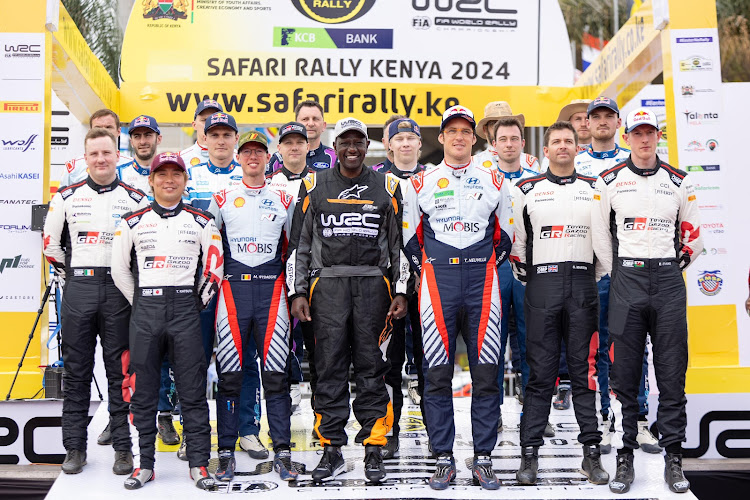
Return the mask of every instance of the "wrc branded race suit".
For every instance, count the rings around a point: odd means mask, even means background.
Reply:
[[[474,157],[474,162],[478,165],[488,168],[498,168],[497,151],[490,145],[487,150],[477,153]],[[531,170],[537,173],[540,171],[540,165],[539,161],[535,156],[525,153],[521,153],[520,159],[522,168],[525,169]]]
[[[62,302],[62,345],[65,368],[64,382],[65,386],[62,420],[63,444],[66,450],[86,450],[88,414],[97,334],[100,338],[108,384],[108,395],[113,448],[117,450],[131,450],[131,444],[127,418],[130,398],[129,377],[128,323],[130,316],[130,305],[113,281],[110,272],[112,245],[115,227],[121,216],[148,203],[145,194],[116,179],[112,184],[101,186],[88,177],[84,180],[61,189],[52,198],[44,229],[44,254],[58,273],[66,278]]]
[[[484,167],[472,162],[456,169],[443,162],[412,177],[404,207],[403,229],[406,253],[415,270],[420,272],[420,309],[424,358],[427,363],[425,371],[425,409],[431,445],[436,454],[452,452],[455,433],[451,384],[457,335],[460,330],[466,344],[473,385],[472,402],[472,431],[475,453],[488,454],[495,447],[499,414],[499,388],[497,382],[501,340],[500,330],[501,308],[497,268],[508,256],[512,242],[511,211],[508,183],[496,169]]]
[[[157,399],[160,386],[160,370],[165,353],[169,357],[180,399],[189,467],[207,466],[210,454],[210,433],[209,414],[205,391],[207,367],[200,336],[199,310],[209,302],[220,286],[223,273],[221,238],[211,215],[180,202],[175,208],[166,209],[154,202],[149,206],[125,215],[118,227],[113,243],[112,274],[116,285],[133,305],[130,327],[131,364],[134,380],[131,407],[133,422],[139,432],[140,469],[153,469],[156,428]]]
[[[355,179],[342,176],[338,162],[334,167],[306,176],[295,212],[287,271],[290,300],[300,297],[309,297],[316,345],[315,349],[318,380],[315,398],[316,430],[323,445],[343,446],[348,442],[345,428],[349,414],[348,374],[350,361],[353,365],[358,394],[353,404],[354,413],[361,427],[354,441],[367,445],[386,445],[386,434],[392,426],[393,413],[384,379],[389,367],[386,358],[393,322],[387,315],[394,294],[406,295],[409,270],[401,246],[401,197],[397,181],[365,166]]]
[[[608,319],[610,280],[608,273],[597,282],[600,303],[599,316],[599,356],[597,362],[597,367],[602,415],[608,415],[610,406],[609,389],[609,375],[611,364],[609,357],[609,336]],[[589,146],[578,153],[575,159],[575,166],[577,174],[596,178],[603,171],[608,170],[629,157],[631,150],[617,146],[611,151],[596,152]],[[643,365],[643,373],[639,390],[639,414],[644,417],[648,414],[647,388],[648,378],[648,355],[644,352]],[[568,372],[563,358],[561,358],[561,372]]]
[[[180,152],[180,156],[183,160],[187,168],[189,169],[203,163],[207,163],[209,160],[209,156],[208,149],[202,146],[196,142],[196,143]]]
[[[525,391],[529,375],[529,369],[526,359],[526,327],[524,311],[524,303],[525,287],[523,283],[515,278],[511,268],[510,261],[507,260],[497,268],[499,281],[501,302],[501,365],[498,371],[498,382],[500,389],[500,405],[504,400],[504,371],[502,367],[509,337],[509,328],[510,310],[512,305],[515,318],[515,340],[511,337],[511,344],[513,351],[512,361],[514,370],[521,373],[522,383],[521,391]],[[498,168],[498,170],[510,184],[509,190],[522,180],[536,176],[539,173],[523,167],[515,172],[507,172]],[[512,204],[512,190],[509,194]]]
[[[321,143],[318,148],[308,151],[306,159],[306,164],[309,170],[318,172],[335,165],[337,157],[334,149],[330,147],[326,146]],[[280,169],[283,165],[283,160],[281,154],[277,151],[272,156],[266,167],[265,174],[269,175]]]
[[[661,437],[658,444],[664,447],[685,441],[686,414],[685,379],[688,356],[686,313],[686,292],[682,271],[698,257],[703,249],[698,206],[691,178],[685,173],[657,159],[654,169],[641,169],[635,166],[630,158],[602,173],[596,183],[592,221],[594,236],[594,248],[607,273],[611,274],[609,313],[611,374],[610,383],[614,398],[612,405],[616,417],[613,447],[637,449],[638,384],[642,374],[642,360],[647,332],[651,338],[653,349],[653,364],[660,392],[657,416]]]
[[[310,402],[314,411],[315,397],[315,391],[317,384],[317,373],[315,369],[315,357],[314,353],[315,343],[312,322],[302,322],[290,316],[292,324],[292,339],[294,346],[290,363],[291,381],[302,381],[302,369],[299,361],[303,356],[302,345],[307,352],[308,367],[310,374],[309,382],[311,394]],[[281,167],[266,177],[266,183],[269,188],[286,193],[294,198],[294,204],[298,201],[302,179],[311,171],[307,165],[300,173],[293,173],[282,164]]]
[[[391,366],[385,378],[388,387],[394,414],[393,427],[388,435],[398,436],[400,431],[399,421],[402,413],[403,404],[402,379],[402,369],[406,359],[406,353],[407,321],[411,334],[412,350],[418,378],[418,392],[421,397],[424,393],[423,357],[421,348],[422,340],[418,297],[413,292],[416,277],[413,271],[408,284],[410,297],[408,303],[407,317],[393,321],[393,331],[387,354]],[[402,171],[387,159],[375,170],[398,180],[402,198],[406,198],[406,192],[410,186],[408,179],[419,172],[423,171],[425,167],[419,163],[413,171]],[[420,399],[420,409],[424,416],[424,400]]]
[[[256,363],[254,356],[256,350],[260,358],[270,434],[275,448],[291,446],[290,418],[291,402],[287,382],[286,368],[289,352],[290,322],[285,290],[284,261],[294,208],[294,198],[283,192],[272,190],[266,186],[250,187],[243,183],[242,187],[219,191],[214,194],[209,210],[214,217],[222,236],[225,264],[225,279],[222,284],[217,306],[216,329],[218,346],[217,355],[217,371],[219,375],[217,406],[218,448],[234,449],[238,438],[241,388],[243,376],[242,370],[248,344],[254,344],[249,362]]]
[[[88,168],[84,156],[81,156],[66,162],[65,169],[60,179],[60,187],[67,186],[83,181],[85,181],[88,176]],[[134,161],[134,159],[126,155],[121,154],[117,163],[117,167],[122,166]]]
[[[510,259],[515,275],[525,283],[526,355],[530,370],[529,382],[526,388],[521,426],[521,447],[537,447],[543,445],[543,434],[549,418],[550,404],[558,372],[561,340],[565,340],[575,413],[580,430],[578,441],[585,445],[598,445],[601,439],[596,412],[596,383],[594,378],[598,339],[598,299],[591,225],[591,211],[595,178],[582,176],[574,172],[570,177],[557,177],[549,171],[518,183],[514,189],[514,221],[516,237]]]

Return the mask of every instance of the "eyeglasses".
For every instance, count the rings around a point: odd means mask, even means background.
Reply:
[[[240,157],[241,156],[247,157],[254,156],[262,156],[266,154],[265,150],[261,149],[244,149],[239,152]]]

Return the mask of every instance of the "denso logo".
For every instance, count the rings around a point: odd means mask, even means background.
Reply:
[[[554,191],[542,191],[544,192],[539,192],[535,194],[536,197],[545,196],[549,196],[554,194]]]
[[[100,232],[78,232],[78,238],[77,242],[80,244],[95,244],[99,243],[99,238]]]
[[[250,242],[251,243],[243,243],[237,244],[237,251],[240,253],[260,253],[269,254],[273,252],[273,244],[258,244]]]
[[[479,223],[473,223],[457,221],[458,222],[444,224],[444,232],[479,232]]]
[[[564,230],[565,226],[561,225],[559,226],[542,226],[540,234],[540,239],[547,239],[562,238],[564,234]]]
[[[339,227],[344,226],[352,227],[357,226],[366,227],[376,229],[379,227],[378,223],[372,221],[377,221],[381,218],[379,214],[341,213],[338,217],[334,214],[324,215],[326,214],[321,214],[321,222],[323,226],[328,227],[335,226]]]
[[[648,226],[648,218],[624,218],[624,230],[646,230]]]
[[[166,256],[151,256],[146,258],[144,264],[144,269],[162,269],[166,268]]]
[[[615,184],[615,187],[628,186],[633,186],[637,185],[636,181],[622,181],[624,182],[619,182]]]

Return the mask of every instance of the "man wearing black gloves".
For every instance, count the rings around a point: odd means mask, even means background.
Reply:
[[[657,418],[661,437],[658,444],[666,449],[665,481],[673,492],[688,492],[689,484],[682,471],[682,443],[685,439],[686,417],[685,383],[688,357],[686,310],[686,291],[682,273],[701,253],[703,248],[698,205],[693,184],[688,174],[661,161],[656,154],[656,146],[661,135],[657,118],[649,109],[636,109],[626,117],[624,138],[632,150],[630,156],[624,161],[600,173],[596,186],[592,224],[596,254],[611,277],[609,320],[612,366],[610,381],[613,394],[612,407],[616,415],[614,445],[618,450],[616,476],[609,485],[613,493],[627,493],[634,478],[633,450],[638,448],[638,390],[647,332],[651,337],[655,372],[660,391]]]
[[[207,366],[202,344],[199,313],[217,292],[223,276],[223,256],[220,236],[212,217],[204,211],[183,204],[182,197],[188,178],[184,162],[177,153],[160,153],[152,162],[149,182],[153,190],[154,200],[151,205],[125,215],[118,227],[113,242],[112,275],[114,282],[133,307],[130,330],[131,364],[135,380],[131,406],[134,422],[139,434],[140,465],[125,482],[125,489],[137,489],[154,479],[156,420],[160,382],[160,369],[164,355],[168,353],[181,403],[190,475],[199,489],[210,489],[215,484],[207,469],[210,452],[210,433],[209,414],[205,391]]]
[[[577,134],[570,122],[555,122],[544,134],[544,152],[549,161],[548,172],[519,182],[514,189],[514,222],[516,239],[510,257],[512,267],[517,279],[526,283],[525,304],[527,360],[531,372],[526,389],[520,433],[522,450],[521,465],[516,476],[520,484],[532,485],[536,483],[538,464],[538,449],[543,443],[543,434],[549,418],[550,404],[558,372],[561,340],[565,341],[576,419],[580,429],[578,440],[583,446],[582,470],[592,484],[606,484],[610,478],[600,462],[600,434],[596,413],[595,357],[598,347],[598,293],[596,285],[595,260],[592,242],[591,218],[594,178],[577,175],[574,166],[577,144]]]
[[[406,295],[409,272],[401,247],[401,197],[397,181],[363,166],[369,142],[365,125],[353,117],[338,121],[335,128],[335,147],[339,160],[333,168],[306,176],[295,212],[287,266],[287,284],[292,302],[292,314],[301,321],[315,320],[313,324],[318,378],[316,393],[316,430],[325,449],[322,459],[312,473],[313,480],[318,481],[335,477],[343,471],[345,465],[340,448],[348,442],[345,427],[349,414],[348,369],[352,361],[358,393],[352,407],[361,427],[354,441],[365,445],[365,475],[369,481],[379,481],[386,477],[380,448],[386,443],[386,434],[392,425],[393,414],[384,380],[388,367],[385,355],[391,335],[392,321],[405,316],[407,305]]]
[[[63,403],[62,426],[63,444],[67,453],[62,469],[65,474],[79,474],[86,463],[87,428],[91,381],[93,374],[96,337],[100,336],[108,384],[108,395],[112,444],[115,451],[114,474],[129,474],[134,466],[128,422],[128,323],[131,311],[128,302],[112,281],[110,270],[113,237],[116,224],[122,215],[148,204],[146,194],[117,179],[116,166],[119,156],[115,137],[107,129],[95,128],[87,133],[84,143],[88,174],[85,179],[61,188],[51,201],[44,229],[44,254],[59,276],[67,278],[64,288],[61,319],[62,323],[63,358],[65,363],[65,394]]]

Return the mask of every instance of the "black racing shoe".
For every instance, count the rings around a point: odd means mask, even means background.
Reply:
[[[538,447],[523,447],[522,449],[521,462],[520,467],[516,474],[517,482],[523,485],[534,485],[536,482],[538,470]]]
[[[129,490],[133,490],[142,488],[146,483],[155,480],[155,472],[151,469],[144,469],[136,468],[132,473],[124,482],[124,487]]]
[[[215,480],[210,474],[205,466],[195,467],[190,468],[190,477],[194,482],[196,487],[203,490],[209,490],[214,488],[215,484]]]
[[[159,413],[157,420],[157,426],[158,434],[165,445],[175,445],[180,444],[180,437],[173,424],[173,418],[170,412]]]
[[[570,408],[571,402],[571,387],[569,383],[560,383],[558,386],[554,401],[553,402],[553,407],[557,410],[566,410]]]
[[[557,434],[552,424],[548,421],[545,427],[544,433],[544,437],[553,437]]]
[[[608,473],[604,469],[601,463],[601,453],[599,445],[590,445],[592,446],[583,445],[583,452],[582,471],[591,483],[599,485],[607,484],[610,478]]]
[[[665,460],[665,471],[664,476],[670,490],[676,493],[684,493],[690,490],[690,484],[684,475],[682,467],[682,455],[677,453],[670,453],[668,451],[664,458]]]
[[[515,395],[519,403],[523,405],[524,401],[524,397],[522,381],[522,374],[518,372],[515,375],[515,380],[514,387]]]
[[[503,423],[502,414],[503,413],[499,412],[497,431],[499,433],[501,433],[503,430]]]
[[[609,482],[609,488],[611,492],[621,494],[628,492],[634,479],[634,466],[633,462],[634,458],[633,454],[629,453],[627,454],[618,454],[616,458],[617,467],[615,477]]]
[[[112,445],[112,437],[109,422],[107,425],[97,438],[97,445]]]
[[[86,458],[86,451],[72,449],[67,451],[65,459],[61,466],[62,471],[66,474],[77,474],[82,472],[83,466],[87,465]]]
[[[428,483],[431,488],[435,490],[444,490],[448,488],[453,480],[456,476],[456,470],[455,461],[453,455],[449,453],[442,453],[438,455],[436,462],[436,469]]]
[[[216,470],[215,475],[216,480],[227,482],[231,481],[234,477],[236,466],[236,460],[234,454],[234,450],[230,449],[220,449],[218,452],[219,463]]]
[[[119,475],[125,475],[130,474],[133,470],[133,453],[129,450],[115,450],[115,460],[113,466],[113,470],[114,474]]]
[[[319,463],[312,472],[312,479],[316,482],[320,482],[334,478],[345,470],[345,463],[340,448],[334,446],[326,445],[324,451],[323,455]]]
[[[472,476],[475,483],[487,490],[496,490],[500,488],[500,483],[492,467],[491,455],[475,455],[472,464]]]
[[[390,459],[397,458],[399,454],[399,449],[400,445],[398,436],[394,435],[395,436],[388,436],[387,439],[386,445],[382,447],[381,453],[383,459]]]
[[[279,474],[281,480],[288,481],[296,480],[299,474],[292,464],[291,457],[291,451],[288,449],[281,449],[274,455],[273,466],[274,470]]]
[[[386,477],[386,473],[381,452],[381,447],[376,445],[366,445],[365,450],[365,456],[364,463],[365,475],[368,481],[373,482],[379,482]]]

